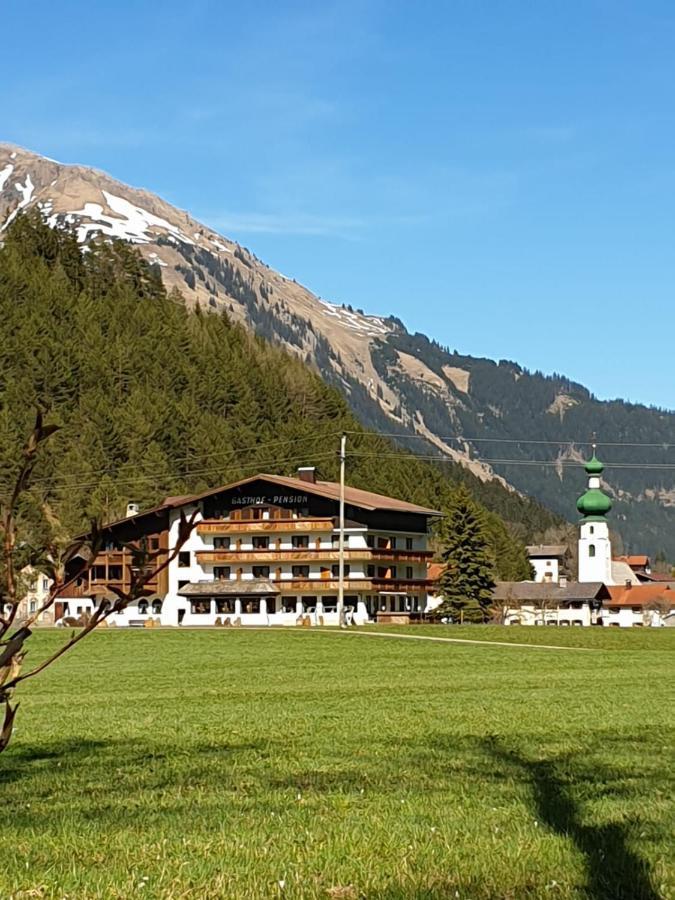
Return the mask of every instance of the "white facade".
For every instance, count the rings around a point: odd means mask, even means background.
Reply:
[[[606,585],[613,585],[612,572],[612,556],[608,525],[605,521],[583,521],[580,527],[580,537],[578,543],[578,581],[582,583],[595,582],[601,582]],[[589,484],[595,481],[599,483],[599,479],[591,478]]]
[[[559,582],[560,576],[560,558],[552,556],[550,557],[530,557],[529,560],[534,570],[535,575],[534,580],[539,583],[550,582]]]

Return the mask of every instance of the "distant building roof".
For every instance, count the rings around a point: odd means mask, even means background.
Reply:
[[[568,550],[567,546],[562,544],[548,545],[539,544],[541,545],[530,545],[526,547],[527,554],[529,558],[548,557],[561,558],[565,556]]]
[[[635,585],[639,585],[640,581],[634,571],[628,563],[614,558],[611,562],[611,572],[612,580],[615,585],[624,585],[627,581]]]
[[[607,590],[601,582],[589,582],[585,583],[571,582],[560,584],[553,582],[540,582],[527,581],[523,582],[498,582],[493,591],[493,598],[498,601],[535,602],[552,602],[563,604],[574,601],[586,601],[600,599],[607,595]]]
[[[445,565],[441,563],[427,563],[427,578],[434,581],[438,581],[445,567]]]
[[[636,586],[607,586],[610,597],[605,605],[612,606],[644,606],[656,601],[665,601],[675,608],[675,590],[668,585],[658,584],[640,584]]]
[[[614,557],[615,560],[627,563],[629,566],[637,568],[643,568],[649,566],[650,560],[647,555],[623,555]]]

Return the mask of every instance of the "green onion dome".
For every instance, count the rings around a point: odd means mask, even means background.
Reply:
[[[585,468],[586,473],[591,476],[598,476],[604,471],[604,466],[602,462],[598,459],[594,453],[591,459],[586,463]]]
[[[612,509],[612,503],[609,497],[598,488],[590,488],[577,500],[577,508],[583,517],[603,517]]]

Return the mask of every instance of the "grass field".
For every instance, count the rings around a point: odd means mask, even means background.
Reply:
[[[672,693],[675,629],[634,630],[430,627],[388,632],[566,646],[570,649],[431,642],[300,630],[111,631],[94,634],[44,675],[23,687],[15,741],[0,759],[0,898],[245,898],[592,898],[648,900],[673,897],[673,728]],[[64,636],[46,630],[34,639],[34,662]]]

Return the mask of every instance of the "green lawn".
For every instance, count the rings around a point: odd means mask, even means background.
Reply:
[[[593,652],[430,642],[300,630],[109,631],[95,634],[22,691],[14,742],[0,758],[0,898],[156,898],[322,897],[331,898],[596,898],[636,900],[673,897],[673,736],[672,690],[675,630],[624,630],[442,627],[387,629],[393,633],[590,646]],[[34,638],[33,662],[64,636],[46,630]]]

